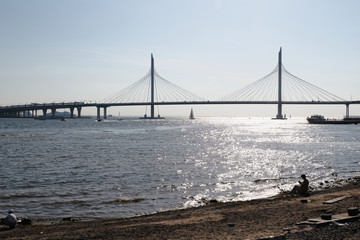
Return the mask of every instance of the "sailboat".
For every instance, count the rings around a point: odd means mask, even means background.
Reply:
[[[191,107],[191,111],[190,114],[189,119],[195,119],[194,116],[193,109]]]

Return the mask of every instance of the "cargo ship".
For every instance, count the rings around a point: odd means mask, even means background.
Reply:
[[[307,119],[308,123],[313,124],[356,124],[360,123],[360,116],[351,116],[345,117],[342,119],[326,119],[324,116],[320,115],[312,115],[311,117],[307,117]]]

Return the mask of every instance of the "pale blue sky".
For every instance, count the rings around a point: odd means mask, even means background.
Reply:
[[[279,48],[283,46],[283,64],[289,72],[342,98],[360,100],[360,13],[360,1],[354,0],[298,0],[183,0],[179,1],[163,0],[102,1],[86,0],[0,0],[0,82],[2,87],[0,105],[21,104],[36,102],[83,101],[102,99],[126,87],[143,77],[150,69],[150,54],[154,53],[156,68],[162,77],[181,87],[207,99],[214,100],[244,87],[271,72],[276,67]],[[248,116],[276,116],[276,106],[195,106],[197,115]],[[296,116],[305,116],[316,113],[342,117],[346,107],[327,107],[285,106],[283,111]],[[161,115],[187,115],[191,106],[171,108],[161,107]],[[144,107],[120,109],[123,114],[144,114]],[[351,106],[351,113],[360,115],[360,107]],[[109,108],[110,113],[116,114],[118,108]],[[88,109],[86,113],[95,114],[95,109]]]

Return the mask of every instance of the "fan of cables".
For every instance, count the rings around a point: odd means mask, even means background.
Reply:
[[[120,91],[102,100],[101,102],[106,103],[140,103],[151,102],[151,70],[142,78],[136,82]],[[162,77],[155,71],[154,74],[154,102],[179,102],[204,101],[204,99],[170,82]]]
[[[345,101],[345,100],[337,96],[299,78],[288,72],[282,64],[282,101],[297,102],[311,102],[315,101],[320,102]],[[245,87],[221,98],[220,101],[278,101],[278,79],[279,65],[273,71],[264,77]]]

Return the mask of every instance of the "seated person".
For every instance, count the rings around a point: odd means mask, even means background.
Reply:
[[[308,190],[309,186],[309,182],[306,178],[306,176],[307,175],[303,174],[301,176],[303,180],[303,182],[299,181],[299,184],[301,185],[295,185],[291,192],[292,193],[294,193],[302,195],[306,194]]]
[[[8,226],[12,229],[13,227],[14,229],[17,224],[17,218],[12,209],[11,208],[8,212],[8,214],[3,220],[2,218],[2,223]]]

